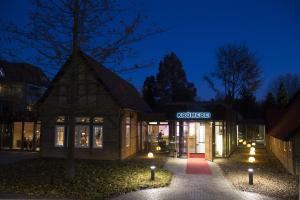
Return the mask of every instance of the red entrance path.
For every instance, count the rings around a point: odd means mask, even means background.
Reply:
[[[188,174],[205,174],[210,175],[212,174],[209,166],[208,161],[205,160],[203,154],[189,154],[187,161],[186,172]]]

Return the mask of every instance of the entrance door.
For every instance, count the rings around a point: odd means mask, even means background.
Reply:
[[[205,153],[205,124],[200,123],[196,123],[196,153]]]

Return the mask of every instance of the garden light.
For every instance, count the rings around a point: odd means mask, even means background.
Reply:
[[[161,149],[160,145],[159,147],[158,145],[156,148],[157,151],[160,151]]]
[[[248,142],[247,147],[250,148],[251,146],[250,142],[249,144]]]
[[[248,159],[249,162],[251,163],[255,162],[255,158],[252,156],[251,155]]]
[[[150,168],[151,176],[150,180],[151,178],[151,180],[155,180],[155,168],[156,168],[153,164]]]
[[[245,141],[244,140],[243,145],[246,145],[248,143]]]
[[[253,185],[253,174],[254,170],[251,168],[249,168],[248,171],[249,185]]]
[[[150,158],[150,159],[154,157],[152,156],[154,156],[152,152],[149,152],[148,154],[148,158]]]
[[[256,146],[256,143],[254,142],[252,142],[252,146]]]
[[[243,143],[243,139],[241,139],[240,138],[239,143]]]

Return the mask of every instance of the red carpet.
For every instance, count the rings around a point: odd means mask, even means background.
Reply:
[[[187,157],[192,158],[205,158],[205,154],[203,153],[189,153],[189,156]]]
[[[186,173],[189,174],[205,174],[210,175],[212,174],[208,163],[204,158],[188,158],[187,160]]]

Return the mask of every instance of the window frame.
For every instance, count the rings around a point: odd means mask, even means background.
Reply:
[[[132,117],[128,116],[126,117],[125,118],[125,144],[126,148],[130,147],[131,143],[130,139],[131,141],[131,118]],[[126,131],[129,130],[129,132]],[[128,128],[130,129],[127,129]]]
[[[103,127],[103,124],[93,124],[93,146],[92,144],[93,149],[103,149],[103,143],[104,145],[103,138],[104,131]],[[96,143],[96,142],[95,127],[96,128],[100,128],[101,132],[101,146],[97,146]]]
[[[61,124],[57,124],[55,125],[54,140],[54,146],[57,147],[63,147],[65,146],[64,142],[65,144],[65,134],[66,130],[65,125]],[[58,142],[57,137],[57,135],[58,131],[57,133],[58,128],[62,128],[63,130],[63,135],[62,133],[63,139],[62,138],[63,142],[62,145],[58,145],[57,142]]]
[[[90,146],[90,126],[86,124],[87,125],[80,124],[76,124],[74,128],[74,137],[75,135],[74,142],[75,143],[74,146],[76,148],[89,148]],[[81,134],[80,136],[79,131],[80,129],[78,128],[84,128],[82,127],[86,127],[88,132],[87,135],[87,145],[85,146],[81,146],[80,144]],[[77,144],[76,141],[76,136],[77,138]],[[77,132],[76,134],[76,130],[77,128]]]

